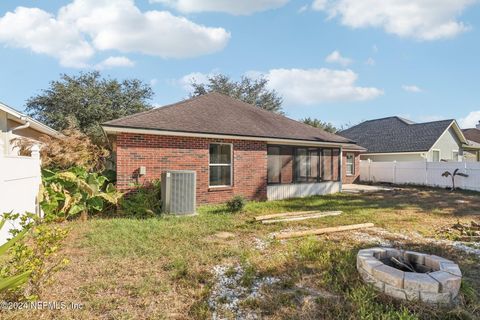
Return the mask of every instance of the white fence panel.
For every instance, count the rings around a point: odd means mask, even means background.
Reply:
[[[420,185],[425,183],[426,173],[426,162],[419,162],[416,161],[412,162],[398,162],[394,163],[395,169],[395,183],[402,184],[418,184]]]
[[[446,171],[453,173],[456,169],[468,175],[468,177],[455,176],[455,182],[456,186],[467,190],[480,191],[480,163],[476,162],[425,162],[421,161],[405,162],[379,162],[361,161],[360,166],[360,180],[367,182],[382,182],[398,184],[412,184],[439,187],[451,187],[452,183],[451,177],[443,177],[442,174]]]
[[[373,162],[369,165],[371,165],[370,176],[372,180],[372,181],[385,182],[394,183],[394,163],[390,162]]]
[[[7,156],[0,154],[0,214],[11,212],[23,214],[24,212],[38,213],[37,198],[41,181],[41,176],[40,161],[38,152],[33,152],[32,157]],[[18,223],[7,222],[0,232],[0,244],[3,244],[9,236],[9,230],[14,227],[18,227]]]

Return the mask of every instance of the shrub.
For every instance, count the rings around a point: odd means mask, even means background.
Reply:
[[[78,167],[74,167],[68,170],[55,171],[44,169],[42,172],[42,179],[43,185],[40,194],[39,201],[47,219],[60,220],[74,217],[81,214],[86,218],[90,214],[107,210],[109,205],[112,206],[117,204],[122,194],[118,192],[112,183],[109,183],[108,178],[98,173],[89,173],[86,169]]]
[[[14,229],[10,231],[14,239],[26,233],[25,241],[18,241],[10,248],[10,256],[8,260],[3,266],[0,273],[2,277],[20,274],[28,274],[28,278],[25,286],[19,287],[15,290],[11,290],[10,294],[14,295],[17,300],[32,300],[39,299],[45,286],[51,283],[53,274],[67,264],[68,260],[58,254],[61,244],[68,234],[68,230],[56,224],[51,224],[47,223],[34,214],[25,214],[21,216],[17,214],[4,214],[4,217],[13,220],[20,219],[20,229]]]
[[[236,195],[226,203],[227,207],[230,212],[237,212],[242,211],[246,204],[246,199],[242,196],[240,195]]]
[[[3,274],[6,272],[1,272],[0,279],[0,292],[4,292],[10,290],[14,290],[27,281],[31,273],[29,270],[24,272],[19,272],[7,274]],[[18,233],[4,244],[0,248],[0,259],[3,261],[7,260],[8,250],[23,238],[28,230],[26,227],[25,230]],[[0,229],[2,228],[7,220],[4,217],[0,222]]]
[[[124,215],[137,218],[147,218],[157,216],[161,214],[162,207],[161,194],[161,184],[160,180],[155,180],[146,185],[138,185],[134,192],[125,196],[120,202],[120,207]]]
[[[108,150],[93,143],[88,136],[81,132],[76,126],[74,122],[70,122],[68,128],[62,131],[62,138],[46,136],[42,136],[38,139],[41,142],[40,155],[42,162],[42,167],[54,170],[66,170],[72,167],[81,167],[90,172],[95,171],[99,172],[105,169],[105,162],[109,154]],[[20,155],[29,155],[32,145],[38,143],[28,138],[17,138],[14,143],[20,150]]]

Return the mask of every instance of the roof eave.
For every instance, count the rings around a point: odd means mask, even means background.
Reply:
[[[101,126],[106,134],[131,133],[143,134],[162,135],[193,137],[211,138],[258,141],[265,141],[268,143],[277,144],[281,143],[288,144],[297,144],[317,146],[321,145],[336,146],[341,147],[355,144],[349,141],[344,142],[326,141],[304,140],[306,139],[286,138],[269,137],[225,134],[219,134],[200,132],[174,131],[170,130],[165,130],[146,128],[142,128],[119,126],[108,124],[102,124]]]

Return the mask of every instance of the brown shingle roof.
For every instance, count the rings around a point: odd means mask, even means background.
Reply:
[[[193,133],[200,133],[283,139],[303,140],[320,142],[351,143],[349,139],[342,137],[271,112],[259,108],[222,94],[216,93],[210,93],[173,104],[104,123],[103,127],[121,127]]]
[[[464,135],[467,139],[475,142],[480,143],[480,129],[474,128],[467,128],[469,129],[464,129],[462,130]]]

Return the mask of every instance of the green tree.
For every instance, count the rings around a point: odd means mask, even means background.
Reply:
[[[325,122],[315,118],[306,117],[308,118],[301,119],[300,121],[311,126],[322,129],[326,131],[331,133],[335,133],[339,131],[333,124],[329,122]]]
[[[86,134],[97,144],[104,142],[104,137],[99,124],[104,122],[153,108],[147,101],[153,97],[153,92],[150,86],[137,79],[129,79],[122,81],[103,77],[97,70],[72,76],[63,73],[58,80],[52,81],[49,88],[44,90],[39,94],[27,100],[26,109],[28,114],[34,118],[57,130],[65,130],[69,124],[68,119],[73,119],[80,130]]]
[[[208,77],[207,83],[199,83],[196,79],[192,79],[191,84],[193,88],[192,96],[198,96],[212,92],[218,92],[240,100],[266,110],[278,113],[283,115],[282,106],[283,99],[276,91],[268,88],[268,80],[264,78],[255,79],[244,76],[238,82],[234,81],[227,76],[222,74],[218,74]]]

